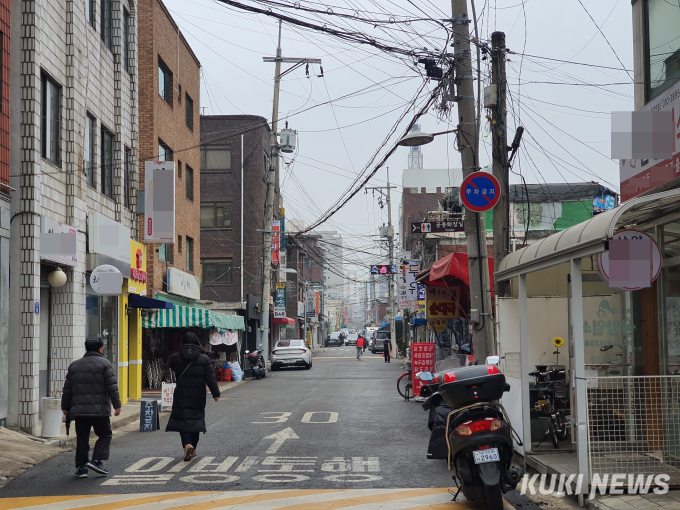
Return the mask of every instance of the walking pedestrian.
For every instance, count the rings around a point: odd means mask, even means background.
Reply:
[[[103,355],[103,343],[101,338],[85,340],[86,352],[84,356],[70,364],[65,379],[62,395],[61,407],[63,414],[71,420],[75,420],[75,430],[77,438],[77,445],[75,459],[76,468],[75,477],[87,478],[89,469],[100,475],[108,475],[102,462],[109,459],[112,434],[110,420],[112,403],[115,410],[114,415],[119,416],[121,412],[121,403],[115,374],[110,362]],[[92,460],[89,460],[89,441],[91,428],[98,437],[93,449]]]
[[[165,432],[179,432],[182,445],[184,449],[184,461],[189,461],[197,455],[196,448],[199,441],[200,432],[206,433],[205,415],[206,399],[206,384],[210,390],[215,402],[219,401],[220,393],[212,364],[208,356],[204,352],[197,337],[194,333],[188,332],[182,336],[182,344],[177,352],[170,357],[168,364],[176,376],[176,386],[174,391],[172,411]]]
[[[391,360],[392,350],[392,346],[390,338],[386,338],[388,339],[385,339],[383,344],[384,348],[383,352],[386,364],[387,363],[391,363],[390,358]]]
[[[361,356],[365,345],[365,341],[360,335],[357,340],[357,359],[360,359]]]

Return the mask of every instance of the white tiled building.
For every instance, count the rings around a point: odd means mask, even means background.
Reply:
[[[138,138],[136,40],[137,28],[135,0],[38,0],[17,2],[12,11],[13,42],[11,49],[11,186],[17,190],[12,193],[11,213],[10,322],[8,423],[38,434],[40,396],[60,394],[68,365],[83,354],[86,331],[86,293],[88,273],[87,232],[88,216],[99,213],[130,229],[130,237],[136,238],[137,142]],[[67,284],[57,289],[46,284],[47,274],[57,266],[54,260],[41,259],[41,232],[61,223],[77,231],[77,261],[73,268],[59,263],[67,275]]]

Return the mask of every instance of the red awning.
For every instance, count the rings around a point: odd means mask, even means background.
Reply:
[[[290,318],[274,318],[273,321],[273,325],[283,325],[294,326],[296,323],[294,319]]]
[[[469,287],[469,276],[468,257],[467,253],[459,252],[454,252],[434,263],[429,270],[429,275],[421,282],[427,285],[442,285],[446,282],[451,282],[451,280],[459,280]],[[494,259],[488,256],[489,275],[492,293],[494,290],[493,282],[494,266]]]

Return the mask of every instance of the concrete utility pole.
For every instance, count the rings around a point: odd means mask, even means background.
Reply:
[[[467,13],[467,0],[451,0],[452,13],[455,65],[455,79],[458,95],[458,128],[457,136],[458,146],[461,153],[463,177],[466,177],[480,169],[479,160],[479,146],[477,124],[475,116],[475,105],[470,46],[469,19]],[[485,232],[484,215],[467,210],[465,214],[465,229],[469,266],[471,310],[477,310],[478,318],[473,324],[473,347],[476,358],[483,362],[487,355],[495,351],[493,339],[493,323],[491,319],[491,302]]]
[[[272,229],[274,208],[275,186],[275,180],[279,166],[278,141],[278,118],[280,85],[281,77],[306,63],[321,63],[321,59],[297,58],[282,58],[281,39],[282,21],[279,19],[278,44],[275,58],[267,57],[262,58],[264,62],[275,62],[275,73],[273,107],[271,127],[270,154],[270,164],[267,179],[267,187],[265,209],[265,215],[263,231],[264,238],[263,259],[263,274],[260,328],[261,333],[259,345],[263,352],[266,365],[269,355],[269,302],[271,293],[272,237]],[[282,62],[295,64],[281,74],[281,66]]]
[[[510,253],[509,210],[509,171],[506,114],[506,87],[507,89],[505,62],[505,34],[501,32],[494,32],[491,37],[492,43],[491,61],[492,65],[492,85],[496,86],[497,97],[495,106],[490,109],[492,129],[493,159],[493,174],[501,185],[501,192],[499,201],[493,211],[493,242],[494,264],[497,268],[503,258]],[[502,282],[496,282],[495,290],[496,296],[508,296],[510,292],[510,282],[507,280]]]

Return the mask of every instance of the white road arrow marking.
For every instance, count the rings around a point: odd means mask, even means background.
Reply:
[[[263,439],[272,439],[276,440],[273,443],[266,451],[267,454],[272,454],[277,453],[278,450],[283,444],[287,439],[299,439],[299,438],[292,428],[289,427],[279,432],[268,436]]]

